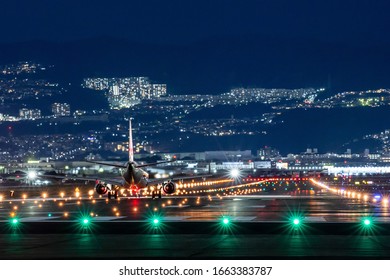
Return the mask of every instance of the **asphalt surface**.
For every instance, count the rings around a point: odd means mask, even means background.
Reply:
[[[122,197],[118,200],[107,200],[89,192],[88,187],[80,188],[78,195],[73,192],[73,187],[67,189],[62,193],[57,187],[54,192],[50,187],[43,190],[35,188],[16,190],[12,198],[3,189],[0,205],[0,258],[5,259],[204,259],[255,259],[316,258],[323,259],[346,258],[350,259],[385,258],[390,257],[390,246],[386,245],[390,234],[390,220],[388,207],[379,201],[375,202],[343,196],[315,186],[309,182],[274,182],[261,185],[216,190],[217,186],[210,188],[197,188],[205,192],[197,192],[192,188],[191,194],[186,192],[176,196],[168,196],[161,199]],[[362,223],[367,217],[370,221],[370,226]],[[294,219],[298,219],[298,225],[294,224]]]

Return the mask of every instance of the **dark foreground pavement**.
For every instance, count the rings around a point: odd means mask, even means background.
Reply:
[[[367,228],[360,224],[352,223],[317,223],[305,224],[298,227],[281,223],[236,223],[228,226],[209,222],[174,222],[161,224],[157,226],[143,222],[123,222],[91,224],[87,226],[76,223],[46,222],[28,223],[15,227],[7,223],[0,223],[0,259],[7,259],[390,259],[390,224],[376,224]]]

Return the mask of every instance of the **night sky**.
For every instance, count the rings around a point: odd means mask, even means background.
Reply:
[[[390,21],[388,16],[390,9],[390,0],[295,0],[198,0],[194,1],[176,0],[165,1],[159,0],[113,0],[109,1],[93,0],[82,1],[78,0],[57,1],[53,0],[14,0],[0,2],[0,65],[28,60],[56,66],[44,77],[61,84],[71,84],[67,98],[83,95],[79,86],[84,77],[116,77],[147,76],[154,82],[167,84],[168,94],[220,94],[237,87],[288,88],[326,88],[326,94],[330,96],[345,91],[390,88]],[[350,129],[359,129],[357,121]],[[93,100],[87,100],[91,106],[96,106]],[[321,139],[310,144],[316,145]]]
[[[168,92],[176,94],[188,93],[219,94],[236,87],[292,88],[313,87],[326,87],[332,94],[346,90],[361,90],[390,87],[389,71],[390,55],[389,19],[390,1],[334,0],[299,1],[283,0],[264,1],[259,0],[235,1],[230,0],[164,1],[159,0],[67,1],[42,0],[38,1],[17,0],[0,2],[0,65],[22,60],[32,60],[55,65],[57,70],[56,80],[79,82],[83,77],[100,76],[112,77],[125,76],[148,76],[154,81],[168,84]]]
[[[172,0],[168,1],[156,0],[142,0],[138,1],[120,0],[107,1],[95,0],[80,1],[76,0],[59,1],[47,0],[15,0],[11,1],[1,1],[0,10],[1,42],[13,42],[35,40],[50,40],[61,41],[110,36],[128,39],[137,42],[148,42],[172,44],[185,44],[213,37],[238,36],[249,34],[270,35],[281,38],[294,38],[315,39],[331,42],[367,44],[389,42],[388,32],[390,25],[388,14],[390,7],[390,1],[336,0],[296,0],[248,0],[244,1],[220,0],[198,0],[194,1]]]

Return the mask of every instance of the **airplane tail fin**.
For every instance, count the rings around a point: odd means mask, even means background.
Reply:
[[[129,118],[129,162],[134,162],[134,153],[133,146],[132,129],[131,118]]]

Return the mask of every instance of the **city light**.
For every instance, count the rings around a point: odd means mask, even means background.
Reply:
[[[240,171],[237,169],[235,168],[231,170],[230,173],[231,177],[234,178],[238,178],[240,175]]]
[[[28,179],[31,180],[35,180],[37,177],[37,172],[35,171],[29,171],[27,175]]]

